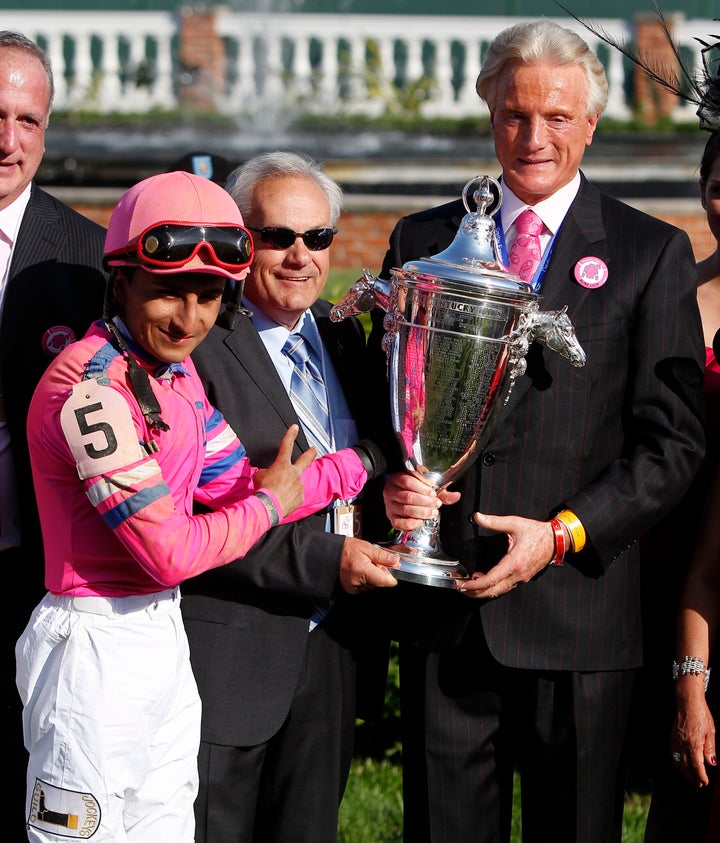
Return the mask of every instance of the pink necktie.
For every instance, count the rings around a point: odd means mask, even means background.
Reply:
[[[517,233],[509,254],[509,269],[524,281],[530,283],[534,275],[541,258],[540,234],[543,229],[543,222],[532,209],[527,209],[518,216],[515,224]]]

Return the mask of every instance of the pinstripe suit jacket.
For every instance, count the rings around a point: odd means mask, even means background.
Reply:
[[[40,535],[26,443],[26,420],[29,403],[38,380],[54,356],[48,349],[46,332],[57,326],[69,328],[77,339],[82,337],[93,320],[101,317],[106,278],[101,268],[105,230],[33,184],[30,199],[20,226],[8,277],[0,327],[0,375],[19,488],[24,549],[38,567],[31,573],[29,569],[18,573],[18,594],[32,592],[25,622],[44,589]]]
[[[26,426],[27,411],[35,386],[54,355],[46,349],[67,332],[52,332],[55,327],[69,328],[77,339],[83,335],[93,320],[101,316],[105,285],[101,264],[105,234],[104,229],[76,212],[33,184],[30,199],[21,223],[9,270],[0,327],[0,378],[18,485],[22,535],[21,564],[6,564],[3,569],[4,588],[12,598],[6,602],[3,613],[6,633],[0,655],[3,683],[1,693],[7,765],[12,772],[7,801],[10,817],[5,833],[12,839],[25,839],[24,807],[26,754],[23,743],[20,701],[15,684],[15,642],[45,590],[43,549],[27,447]]]
[[[336,606],[325,621],[341,645],[353,649],[367,670],[370,705],[383,706],[386,671],[387,642],[370,642],[373,626],[358,619],[369,601],[345,595],[336,585],[344,537],[325,532],[325,512],[293,524],[274,527],[240,560],[184,582],[182,608],[190,644],[192,665],[203,701],[202,740],[233,746],[257,745],[270,739],[284,722],[293,699],[310,634],[308,624],[313,607],[335,598]],[[275,459],[280,439],[297,417],[286,391],[253,323],[239,315],[232,331],[216,326],[192,355],[212,404],[219,408],[238,435],[254,464],[265,467]],[[329,302],[317,301],[312,308],[326,350],[334,366],[362,437],[365,405],[362,387],[365,335],[357,319],[336,323],[329,321]],[[293,458],[309,447],[301,427]],[[363,518],[366,527],[369,499],[364,491]]]
[[[404,619],[397,634],[437,650],[456,644],[472,612],[479,612],[492,656],[505,665],[524,668],[583,671],[637,667],[642,659],[638,538],[682,497],[703,457],[702,401],[703,341],[696,299],[696,277],[693,254],[686,234],[604,194],[584,179],[557,237],[541,293],[540,309],[553,310],[565,305],[588,358],[584,368],[573,368],[567,359],[535,342],[529,349],[527,373],[518,381],[477,462],[455,486],[463,493],[461,503],[442,510],[441,535],[446,550],[456,553],[470,570],[488,570],[505,553],[506,537],[487,534],[468,521],[473,510],[545,520],[565,506],[577,512],[588,534],[588,548],[497,599],[478,603],[446,590],[414,586],[396,589],[389,599],[402,601],[394,616]],[[450,244],[465,210],[460,201],[400,219],[392,235],[382,274],[408,260],[438,253]],[[603,287],[588,290],[574,280],[574,266],[586,255],[603,259],[610,273]],[[373,347],[378,340],[380,320],[374,317]]]

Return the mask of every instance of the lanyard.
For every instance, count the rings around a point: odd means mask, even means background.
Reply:
[[[555,232],[552,236],[550,241],[544,251],[543,255],[534,275],[531,284],[532,288],[535,293],[539,293],[542,286],[558,232]],[[496,231],[495,237],[504,266],[508,266],[508,256],[501,216],[499,212],[494,216]]]

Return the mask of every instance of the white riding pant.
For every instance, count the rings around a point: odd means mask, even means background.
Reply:
[[[29,842],[44,843],[91,838],[94,843],[191,843],[194,839],[193,805],[198,787],[197,764],[201,711],[199,695],[190,664],[187,640],[181,616],[179,588],[148,595],[113,598],[45,595],[16,645],[17,685],[24,706],[23,721],[25,744],[30,754],[27,776],[26,816]]]

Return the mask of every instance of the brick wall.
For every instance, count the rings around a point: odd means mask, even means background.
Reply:
[[[332,248],[332,266],[337,269],[358,269],[358,278],[365,266],[375,273],[379,272],[388,244],[389,237],[395,223],[400,216],[413,210],[406,204],[399,204],[396,208],[377,211],[365,207],[349,210],[342,214],[338,225],[339,231]],[[688,209],[674,210],[665,202],[654,208],[653,203],[644,203],[641,209],[686,231],[690,237],[696,260],[704,258],[715,249],[715,241],[708,229],[704,212],[698,199],[697,210]],[[76,210],[107,227],[113,204],[80,202],[66,199]],[[432,205],[432,200],[427,202],[427,206]]]
[[[379,273],[388,244],[389,237],[400,213],[367,212],[342,213],[338,226],[340,232],[333,243],[332,264],[334,268],[358,268],[358,277],[362,269],[366,267],[375,273]]]

